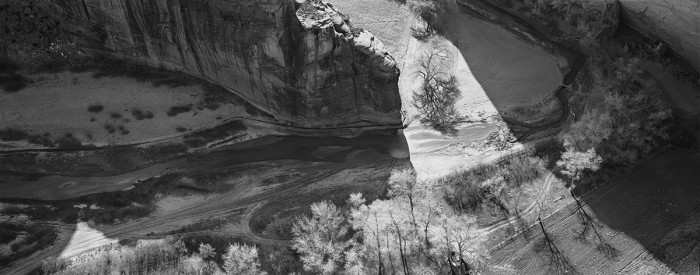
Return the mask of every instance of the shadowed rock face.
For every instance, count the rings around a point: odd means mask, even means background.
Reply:
[[[700,70],[700,47],[698,47],[698,41],[700,41],[700,1],[696,0],[619,0],[622,8],[622,18],[624,23],[643,34],[653,36],[667,42],[672,49],[684,57],[698,70]]]
[[[384,49],[382,44],[370,33],[353,29],[331,5],[320,3],[313,7],[317,14],[297,13],[294,0],[50,0],[43,3],[62,20],[62,27],[68,30],[72,42],[83,48],[109,53],[126,59],[183,71],[220,85],[246,99],[261,110],[272,115],[281,123],[310,127],[354,126],[386,124],[400,124],[401,105],[398,90],[399,71],[394,60]]]

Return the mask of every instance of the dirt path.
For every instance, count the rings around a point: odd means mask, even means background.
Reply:
[[[523,219],[536,211],[539,211],[538,206],[538,202],[543,201],[549,191],[552,181],[555,177],[551,171],[545,179],[544,184],[544,188],[542,188],[541,192],[538,196],[538,200],[533,201],[527,208],[521,211],[520,216],[511,216],[495,223],[487,227],[481,228],[476,231],[478,235],[488,235],[498,230],[500,230],[512,225],[520,220],[524,220]]]

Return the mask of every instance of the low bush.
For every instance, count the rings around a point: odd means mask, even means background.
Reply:
[[[170,107],[166,114],[171,117],[174,116],[176,116],[182,113],[186,113],[191,111],[193,107],[194,106],[190,104],[188,105],[182,105],[174,106]]]
[[[77,139],[71,134],[68,134],[63,137],[57,140],[56,142],[59,148],[66,149],[79,149],[84,148],[84,147],[81,142]]]
[[[6,128],[1,130],[0,131],[0,140],[7,141],[17,141],[22,140],[28,137],[29,135],[28,133],[22,130],[11,128]]]
[[[88,107],[88,111],[91,113],[98,113],[104,110],[104,106],[103,106],[99,104],[94,104],[89,106]]]
[[[105,124],[104,126],[105,130],[107,130],[109,134],[116,132],[116,131],[115,127],[110,124]]]
[[[21,90],[28,86],[29,83],[31,83],[31,80],[18,74],[12,74],[6,75],[0,74],[0,86],[2,86],[4,91],[7,92],[13,93]]]
[[[543,176],[545,171],[544,162],[540,159],[527,154],[521,154],[506,158],[497,165],[481,165],[469,170],[457,172],[444,177],[438,180],[443,187],[443,195],[447,203],[452,206],[455,210],[462,212],[474,211],[480,208],[485,200],[488,199],[498,203],[500,208],[503,205],[499,202],[502,190],[510,188],[516,188],[533,181]]]
[[[139,109],[135,108],[134,110],[133,108],[131,113],[134,118],[138,120],[152,119],[154,116],[152,112],[148,111],[143,111]]]
[[[32,144],[42,145],[43,146],[47,147],[51,147],[55,145],[55,142],[48,138],[48,134],[46,134],[42,136],[40,135],[33,135],[28,137],[28,142]]]
[[[29,255],[54,243],[58,235],[57,234],[54,229],[47,225],[31,224],[32,225],[24,224],[21,225],[9,223],[0,223],[0,243],[5,243],[12,242],[20,234],[24,235],[22,239],[14,242],[12,246],[10,246],[11,253],[0,255],[0,266],[6,266],[13,261],[20,259]]]
[[[274,218],[271,222],[267,224],[263,232],[265,236],[276,239],[281,239],[290,240],[293,236],[291,230],[295,220],[293,217],[285,217],[283,218]]]
[[[127,129],[122,125],[121,125],[119,126],[118,127],[118,128],[120,132],[120,134],[125,135],[127,135],[131,132]]]

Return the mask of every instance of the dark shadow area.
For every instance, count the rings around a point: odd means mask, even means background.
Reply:
[[[676,272],[683,274],[683,270],[675,270],[693,248],[699,246],[700,226],[696,217],[700,206],[700,156],[692,152],[676,150],[669,150],[655,155],[632,170],[629,174],[616,178],[584,198],[593,215],[606,226],[629,238],[633,238],[645,249]],[[666,244],[677,247],[660,246]]]
[[[585,62],[584,55],[553,41],[545,34],[525,20],[498,8],[485,1],[457,1],[457,10],[451,11],[439,18],[436,31],[454,44],[460,51],[474,76],[518,139],[524,141],[533,134],[562,126],[570,114],[567,92],[576,79]],[[538,102],[530,98],[555,97],[558,102],[558,106],[555,111],[536,121],[523,121],[513,115],[515,105],[539,110]],[[568,71],[562,72],[556,62],[556,58],[564,58],[568,63]],[[520,32],[513,32],[504,26],[510,26]],[[495,18],[485,16],[484,12],[488,14],[495,14]],[[479,7],[484,11],[476,11],[472,5]]]

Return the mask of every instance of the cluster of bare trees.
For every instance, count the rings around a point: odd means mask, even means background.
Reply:
[[[595,60],[592,62],[608,65],[596,71],[595,77],[601,80],[602,88],[606,91],[602,104],[587,111],[563,134],[563,138],[569,141],[570,145],[581,151],[594,148],[607,163],[618,164],[630,164],[638,160],[641,155],[648,154],[669,137],[669,125],[668,120],[672,118],[672,112],[663,104],[661,93],[643,80],[642,73],[635,60],[616,59],[610,60],[605,57],[594,57],[598,59],[606,59],[606,61]]]
[[[428,184],[417,184],[414,173],[407,171],[401,171],[391,176],[390,199],[366,203],[361,194],[354,194],[350,196],[345,207],[339,208],[329,202],[316,203],[312,207],[312,217],[302,217],[295,223],[293,245],[300,254],[305,270],[323,274],[367,274],[371,273],[388,274],[446,274],[449,270],[448,256],[452,252],[473,268],[480,267],[485,258],[485,250],[482,244],[482,240],[475,229],[475,220],[472,216],[458,214],[445,204],[440,195],[433,194]]]
[[[211,245],[201,243],[196,251],[189,252],[183,241],[170,238],[164,242],[142,245],[138,245],[132,249],[107,250],[94,258],[72,263],[65,259],[50,258],[44,261],[40,269],[43,274],[148,274],[152,273],[167,274],[220,274],[222,270],[215,260],[217,253]],[[229,244],[226,253],[222,255],[223,265],[223,273],[228,274],[238,274],[259,275],[266,274],[260,267],[257,247],[238,243]]]
[[[502,160],[498,165],[480,165],[468,170],[451,174],[441,179],[444,197],[447,203],[457,211],[465,213],[479,209],[484,202],[489,202],[496,206],[505,214],[513,214],[520,216],[518,205],[520,197],[518,190],[544,176],[546,170],[544,162],[540,159],[526,153],[510,156]]]
[[[581,221],[582,229],[576,238],[583,241],[587,241],[589,234],[592,233],[596,243],[597,249],[610,258],[617,256],[617,251],[603,236],[600,231],[601,228],[586,210],[585,206],[573,192],[573,188],[582,175],[586,171],[597,171],[600,167],[603,160],[596,152],[594,148],[589,149],[585,151],[580,151],[567,140],[564,140],[565,151],[556,165],[562,169],[561,173],[565,176],[569,178],[569,191],[576,204],[574,209]],[[562,274],[580,274],[558,247],[556,239],[547,228],[541,217],[546,202],[538,201],[540,211],[537,220],[538,225],[542,233],[541,243],[542,249],[548,257],[548,266],[551,272]]]
[[[561,33],[561,38],[565,40],[572,41],[585,47],[598,45],[601,37],[606,31],[616,26],[615,17],[604,14],[602,9],[598,8],[602,5],[598,2],[587,0],[524,0],[525,4],[531,8],[531,12],[540,17],[549,18],[556,16],[569,26],[568,31]]]

